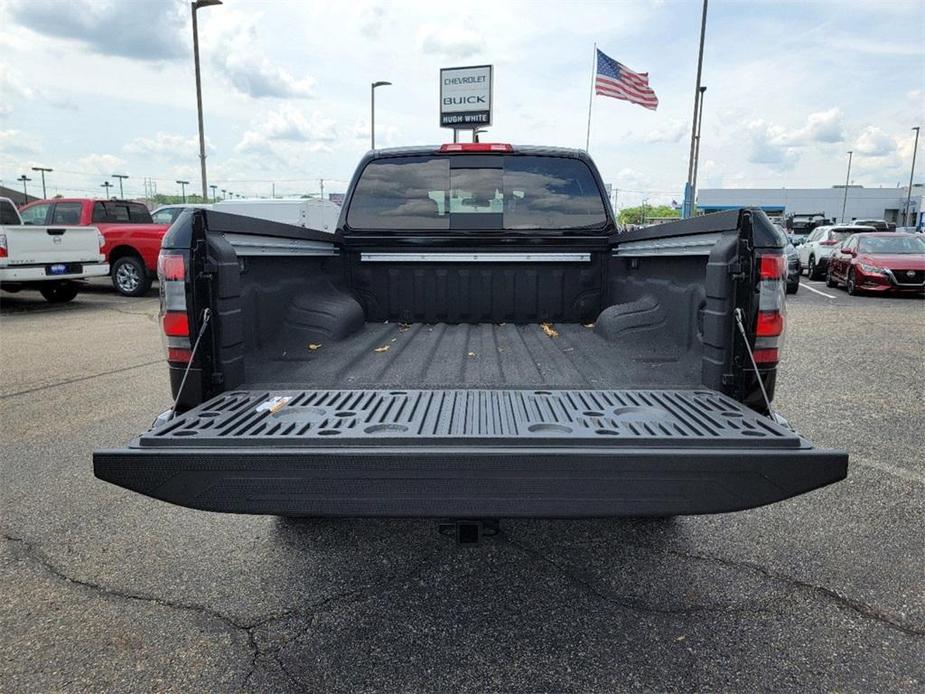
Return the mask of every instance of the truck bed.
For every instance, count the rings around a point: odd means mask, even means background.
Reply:
[[[471,388],[602,388],[681,387],[700,382],[700,355],[668,339],[660,340],[648,332],[646,341],[623,340],[619,342],[604,339],[593,324],[567,323],[539,324],[486,323],[472,324],[405,324],[391,323],[367,323],[358,331],[338,341],[303,343],[288,341],[273,344],[247,363],[246,388],[330,388],[334,387]]]

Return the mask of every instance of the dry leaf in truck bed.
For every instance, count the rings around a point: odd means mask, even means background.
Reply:
[[[406,323],[400,323],[399,326],[399,332],[404,332],[411,328],[410,324]]]
[[[595,323],[587,323],[582,325],[587,328],[592,328],[592,330],[595,326]]]
[[[476,353],[474,352],[469,352],[467,353],[468,357],[475,357],[476,355]]]
[[[385,346],[378,347],[374,349],[374,352],[380,353],[388,351],[390,347],[389,345],[383,345]]]
[[[540,327],[547,336],[552,338],[559,337],[558,331],[548,322],[543,322],[545,323],[540,323]]]
[[[313,351],[317,350],[323,346],[320,344],[311,343],[307,346],[309,350]]]

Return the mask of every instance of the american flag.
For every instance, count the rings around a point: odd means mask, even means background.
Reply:
[[[596,94],[629,101],[651,110],[657,110],[658,99],[648,82],[648,73],[637,73],[611,58],[598,49],[595,88]]]

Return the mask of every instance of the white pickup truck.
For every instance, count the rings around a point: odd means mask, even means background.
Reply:
[[[24,225],[16,206],[7,198],[0,198],[0,289],[13,293],[26,289],[37,289],[48,302],[61,303],[72,300],[78,294],[79,284],[76,280],[109,275],[109,266],[102,251],[104,238],[97,228],[60,225],[38,226]]]

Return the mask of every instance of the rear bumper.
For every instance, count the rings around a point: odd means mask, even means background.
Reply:
[[[243,447],[232,449],[189,448],[100,450],[94,453],[94,472],[98,478],[154,498],[207,511],[325,517],[523,517],[566,518],[636,515],[702,514],[735,511],[776,502],[845,479],[848,455],[842,451],[812,449],[806,441],[800,449],[606,448],[576,445],[565,447],[402,447],[296,448]]]
[[[109,263],[89,263],[82,265],[81,272],[61,275],[46,275],[46,265],[8,266],[0,269],[0,282],[18,283],[35,282],[50,282],[66,280],[74,280],[109,275]]]

